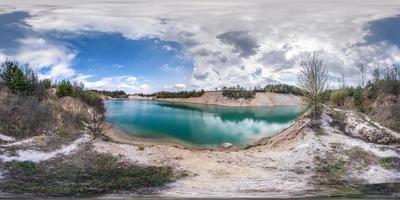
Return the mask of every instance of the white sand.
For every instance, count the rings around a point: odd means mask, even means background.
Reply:
[[[18,150],[15,155],[11,156],[5,155],[0,155],[0,160],[4,162],[7,162],[15,160],[16,161],[27,161],[38,162],[46,160],[53,158],[57,156],[65,155],[69,155],[70,154],[78,149],[79,144],[86,142],[90,139],[90,136],[85,134],[80,138],[71,143],[72,144],[62,146],[61,148],[54,151],[48,152],[39,151],[34,149],[30,149]],[[35,141],[34,139],[27,139],[30,141],[24,140],[23,143],[19,142],[9,144],[9,145],[14,146],[24,144]]]

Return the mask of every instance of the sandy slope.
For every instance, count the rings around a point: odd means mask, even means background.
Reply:
[[[270,93],[272,92],[260,93],[256,93],[255,98],[249,99],[229,99],[223,96],[221,91],[216,92],[210,91],[204,93],[201,97],[187,98],[170,98],[164,99],[160,98],[156,98],[156,100],[166,101],[170,102],[191,103],[206,104],[228,106],[276,106],[297,105],[301,104],[301,98],[298,96],[290,94]],[[153,98],[133,96],[129,96],[129,99],[153,99]]]

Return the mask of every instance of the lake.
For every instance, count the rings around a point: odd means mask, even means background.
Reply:
[[[199,146],[213,146],[228,142],[239,146],[243,146],[263,137],[274,135],[290,125],[296,117],[304,111],[304,107],[300,106],[257,107],[230,107],[209,105],[191,104],[181,104],[150,100],[134,100],[114,99],[106,101],[107,115],[107,121],[114,125],[129,135],[149,139],[177,141],[181,143]]]

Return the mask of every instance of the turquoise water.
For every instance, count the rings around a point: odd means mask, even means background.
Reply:
[[[182,143],[204,146],[213,145],[218,145],[227,142],[237,145],[244,145],[263,137],[273,135],[285,128],[289,126],[296,117],[301,114],[304,108],[297,106],[263,107],[230,107],[192,104],[180,104],[148,100],[131,100],[115,99],[106,101],[107,113],[107,121],[115,125],[128,134],[133,136],[152,139],[165,140],[176,140]]]

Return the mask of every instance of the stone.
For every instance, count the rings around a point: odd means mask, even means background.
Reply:
[[[222,143],[221,147],[222,146],[224,148],[229,148],[233,146],[233,144],[229,143]]]

